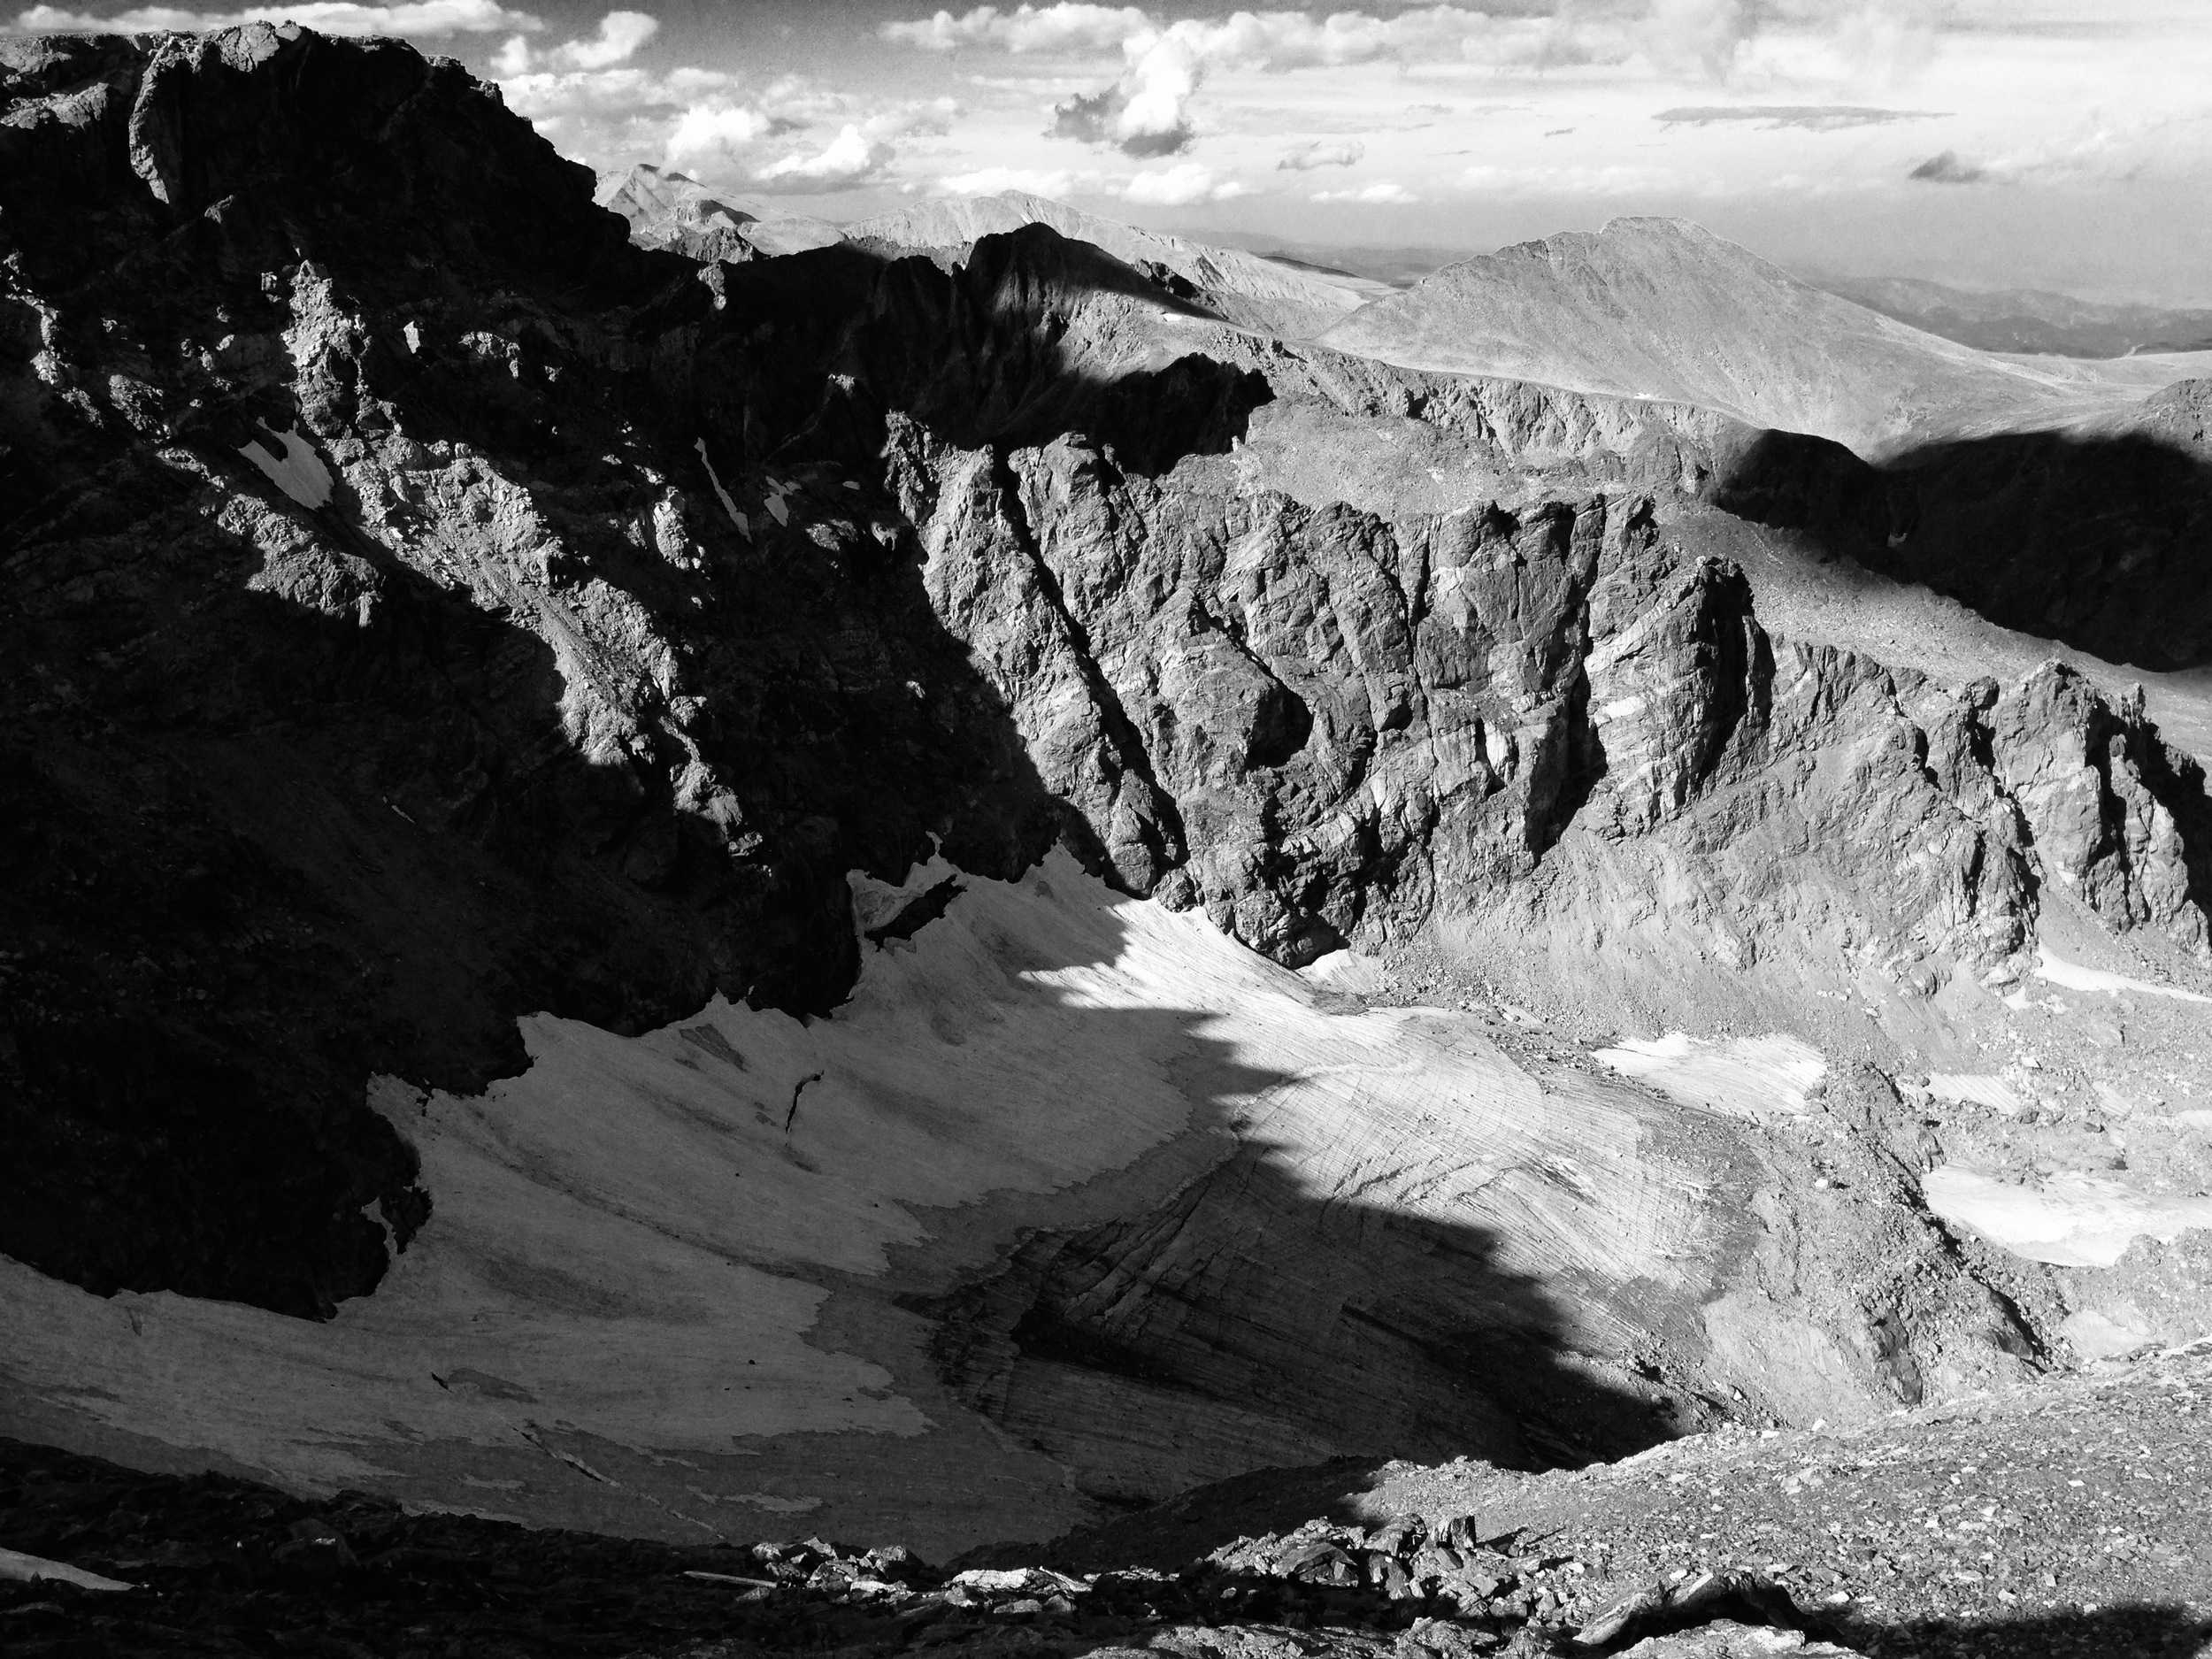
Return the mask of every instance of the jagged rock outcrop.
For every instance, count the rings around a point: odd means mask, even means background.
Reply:
[[[2072,888],[2116,933],[2152,926],[2200,956],[2207,954],[2208,818],[2201,770],[2146,729],[2140,704],[2116,709],[2071,672],[2053,664],[1999,705],[1991,739],[1999,776],[2029,826],[2044,873]]]

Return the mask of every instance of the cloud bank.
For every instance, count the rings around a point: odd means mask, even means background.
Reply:
[[[1989,177],[1985,170],[1964,160],[1955,151],[1947,150],[1922,162],[1914,167],[1908,175],[1912,180],[1941,183],[1973,183],[1981,181]]]
[[[1683,106],[1660,111],[1652,118],[1662,124],[1705,126],[1729,123],[1755,124],[1768,130],[1793,127],[1819,132],[1947,117],[1950,111],[1887,109],[1849,105],[1743,105],[1740,106]]]
[[[848,189],[881,175],[894,159],[895,150],[889,143],[866,136],[857,125],[847,124],[827,146],[817,153],[793,153],[768,165],[754,175],[757,183],[767,187],[812,192]]]
[[[534,52],[525,36],[517,34],[507,41],[490,62],[494,73],[504,79],[534,72],[588,72],[603,70],[628,60],[659,31],[658,20],[647,13],[613,10],[602,18],[596,36],[569,42],[544,52]]]
[[[457,34],[541,30],[541,19],[487,0],[419,0],[391,4],[351,4],[349,0],[310,0],[305,4],[204,11],[163,6],[139,6],[104,17],[51,5],[36,5],[18,14],[10,27],[19,33],[108,33],[203,32],[259,21],[291,21],[332,35],[392,35],[443,39]]]
[[[1139,8],[1060,0],[1053,4],[986,5],[879,26],[879,36],[894,44],[934,53],[983,52],[1053,58],[1076,69],[1116,54],[1121,67],[1111,82],[1064,98],[1054,107],[1050,134],[1148,159],[1187,151],[1200,135],[1194,104],[1210,79],[1232,73],[1281,73],[1391,64],[1409,70],[1458,65],[1537,73],[1640,63],[1647,73],[1720,85],[1780,84],[1844,75],[1885,61],[1902,62],[1927,40],[1934,0],[1562,0],[1547,9],[1513,3],[1491,11],[1447,4],[1412,7],[1386,16],[1361,12],[1239,11],[1222,18],[1169,18]],[[1764,118],[1785,124],[1816,124],[1824,107],[1839,125],[1865,117],[1833,114],[1840,106],[1765,106]],[[1684,119],[1755,119],[1700,110]]]
[[[1351,166],[1362,160],[1365,153],[1365,146],[1356,139],[1333,142],[1312,141],[1298,145],[1285,152],[1276,164],[1277,171],[1307,171],[1327,166]]]

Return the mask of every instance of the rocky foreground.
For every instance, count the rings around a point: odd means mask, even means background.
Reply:
[[[2212,1345],[2198,1344],[2058,1383],[1895,1416],[1849,1433],[1732,1430],[1673,1442],[1617,1465],[1530,1477],[1479,1465],[1336,1464],[1250,1475],[1050,1545],[990,1548],[940,1571],[901,1548],[820,1540],[693,1548],[533,1530],[472,1517],[413,1514],[356,1494],[312,1503],[227,1476],[152,1476],[44,1448],[0,1441],[0,1620],[25,1659],[81,1654],[650,1655],[694,1659],[783,1651],[1070,1655],[1107,1652],[1461,1659],[1475,1654],[1632,1653],[1655,1659],[1798,1653],[2186,1655],[2212,1652],[2212,1521],[2199,1500],[2212,1463]]]

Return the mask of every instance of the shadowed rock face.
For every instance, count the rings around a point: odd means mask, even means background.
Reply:
[[[1578,972],[1646,936],[1682,955],[1622,958],[1621,994],[1700,995],[1689,956],[1736,976],[1753,1017],[1851,974],[1920,996],[1954,974],[2018,973],[2055,875],[2107,926],[2202,953],[2207,832],[2201,780],[2144,721],[2062,672],[1961,691],[1765,629],[1732,550],[1778,526],[1853,549],[1886,547],[1899,498],[1845,450],[1686,408],[1402,370],[1234,328],[1170,280],[1032,224],[941,263],[842,246],[716,267],[634,247],[574,168],[451,64],[260,26],[196,41],[26,42],[0,50],[12,112],[0,136],[5,265],[0,788],[7,792],[10,1046],[0,1052],[0,1251],[93,1291],[173,1289],[311,1316],[372,1289],[436,1203],[406,1142],[363,1102],[372,1074],[457,1091],[523,1067],[515,1019],[539,1011],[628,1036],[688,1017],[711,998],[820,1015],[853,987],[862,948],[912,941],[853,912],[849,872],[897,884],[933,853],[970,878],[1014,878],[1058,844],[1123,891],[1190,910],[1281,964],[1432,937],[1528,945]],[[950,1287],[931,1257],[911,1291],[950,1398],[1049,1448],[1095,1497],[1156,1496],[1194,1471],[1179,1444],[1130,1469],[1085,1440],[1085,1400],[1171,1401],[1262,1376],[1277,1417],[1322,1445],[1358,1409],[1341,1349],[1327,1391],[1303,1386],[1304,1325],[1268,1314],[1287,1282],[1364,1310],[1435,1402],[1425,1449],[1509,1419],[1532,1460],[1626,1449],[1700,1384],[1686,1372],[1553,1419],[1507,1375],[1554,1337],[1508,1306],[1461,1326],[1411,1294],[1437,1244],[1416,1228],[1317,1219],[1289,1276],[1248,1241],[1307,1217],[1312,1169],[1363,1193],[1317,1131],[1286,1179],[1258,1154],[1023,1242]],[[1841,1398],[1966,1386],[2013,1362],[2015,1320],[1899,1197],[1875,1252],[1843,1212],[1803,1225],[1773,1194],[1802,1170],[1745,1154],[1731,1132],[1703,1150],[1764,1231],[1673,1288],[1669,1319],[1721,1307],[1676,1348],[1751,1376],[1794,1365],[1761,1309],[1803,1305]],[[1606,1315],[1591,1363],[1634,1375],[1628,1316]],[[1611,1310],[1641,1293],[1593,1271],[1565,1299]],[[1554,1171],[1530,1214],[1584,1203]],[[1186,1298],[1118,1294],[1130,1278],[1194,1286]],[[1462,1362],[1495,1396],[1451,1399]],[[1891,1283],[1888,1255],[1935,1263]],[[1869,1187],[1904,1167],[1870,1151]]]
[[[641,255],[588,199],[588,182],[459,70],[400,48],[257,27],[205,40],[35,42],[6,49],[16,118],[4,131],[10,358],[0,517],[8,549],[6,788],[12,856],[7,1251],[96,1288],[171,1286],[311,1313],[368,1289],[424,1211],[408,1151],[360,1102],[373,1071],[469,1086],[522,1064],[513,1018],[542,1008],[634,1030],[692,1010],[714,989],[793,1007],[828,1007],[853,972],[846,870],[900,870],[939,833],[972,869],[1019,869],[1052,841],[1057,821],[992,698],[933,624],[908,558],[847,522],[845,549],[749,549],[722,515],[700,457],[689,350],[715,312],[687,263]],[[251,457],[285,453],[288,432],[335,485],[324,505],[299,500]]]

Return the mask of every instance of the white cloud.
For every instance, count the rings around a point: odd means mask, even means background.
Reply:
[[[1674,73],[1699,73],[1714,81],[1725,81],[1749,44],[1757,25],[1753,0],[1653,0],[1640,31],[1641,42],[1657,66]]]
[[[943,9],[923,21],[885,23],[879,31],[882,38],[894,42],[937,51],[964,47],[982,47],[1013,52],[1107,51],[1118,49],[1124,40],[1153,26],[1148,16],[1137,8],[1081,4],[1056,4],[1041,8],[1025,3],[1007,12],[986,4],[958,17]]]
[[[1233,72],[1280,73],[1381,65],[1430,73],[1453,66],[1546,74],[1585,67],[1617,67],[1643,79],[1747,88],[1838,89],[1898,80],[1920,72],[1933,58],[1947,0],[1563,0],[1546,16],[1520,3],[1491,10],[1447,4],[1412,7],[1386,16],[1359,12],[1237,11],[1223,18],[1167,19],[1155,12],[1066,1],[1050,5],[985,6],[880,27],[884,39],[926,50],[974,49],[1079,60],[1118,52],[1121,63],[1113,81],[1069,96],[1056,106],[1053,135],[1116,148],[1141,159],[1187,151],[1200,133],[1192,106],[1210,78]]]
[[[52,5],[36,5],[19,13],[10,27],[14,33],[109,33],[204,32],[255,21],[295,22],[331,35],[394,35],[442,38],[458,34],[541,29],[544,23],[535,16],[496,4],[496,0],[420,0],[384,5],[353,4],[347,0],[310,0],[306,3],[226,11],[195,11],[179,7],[140,6],[103,18]]]
[[[660,73],[621,65],[608,69],[530,73],[499,82],[505,102],[564,150],[599,165],[630,158],[651,159],[728,186],[752,177],[758,167],[779,159],[763,148],[777,138],[817,130],[827,147],[844,125],[857,127],[863,144],[888,151],[889,142],[906,134],[943,134],[963,110],[955,99],[874,100],[822,87],[803,76],[786,74],[764,86],[739,74],[685,65]],[[799,178],[797,164],[819,159],[801,153],[778,178]]]
[[[1221,179],[1213,170],[1195,163],[1183,163],[1171,168],[1138,173],[1123,185],[1120,193],[1127,201],[1149,205],[1179,206],[1203,201],[1222,201],[1249,193],[1247,187],[1234,180]]]
[[[754,175],[758,182],[800,189],[830,190],[849,188],[880,175],[894,158],[895,151],[888,143],[868,139],[856,125],[848,124],[825,149],[815,154],[794,153],[767,165]]]
[[[1364,146],[1357,139],[1333,142],[1312,141],[1295,146],[1285,152],[1277,164],[1277,171],[1307,171],[1327,166],[1350,166],[1357,164],[1365,155]]]
[[[941,136],[950,132],[953,122],[964,113],[963,105],[949,96],[897,105],[871,115],[860,124],[863,135],[868,139],[885,140],[912,134]]]
[[[672,114],[714,98],[727,102],[739,84],[736,77],[718,72],[684,66],[659,74],[631,66],[603,71],[529,73],[500,81],[500,90],[510,108],[534,121],[578,118],[650,120],[663,111]]]
[[[1350,203],[1370,204],[1407,204],[1418,201],[1418,197],[1394,181],[1382,181],[1362,188],[1316,193],[1310,198],[1316,203]]]
[[[757,109],[741,104],[701,104],[684,110],[666,142],[664,158],[673,166],[695,166],[736,160],[747,148],[778,130],[773,119]]]
[[[1505,166],[1485,165],[1468,167],[1460,176],[1460,183],[1473,193],[1495,196],[1540,194],[1576,196],[1605,196],[1644,194],[1658,196],[1712,195],[1717,190],[1717,181],[1663,168],[1625,165]]]
[[[499,76],[511,78],[533,72],[592,72],[604,70],[626,61],[658,32],[658,20],[647,13],[613,10],[602,18],[596,37],[573,40],[541,52],[533,50],[525,36],[517,35],[507,41],[491,60],[492,70]]]
[[[1077,189],[1095,181],[1096,174],[1080,174],[1070,169],[1036,170],[995,165],[964,173],[941,177],[930,183],[931,193],[964,196],[995,195],[1009,191],[1064,200]]]
[[[1077,96],[1056,106],[1054,134],[1087,142],[1110,144],[1139,158],[1174,154],[1187,147],[1194,135],[1187,111],[1202,77],[1204,64],[1185,41],[1171,35],[1145,35],[1124,44],[1131,61],[1117,84],[1094,94]]]
[[[1558,19],[1506,15],[1446,4],[1412,8],[1385,18],[1347,10],[1321,17],[1302,11],[1236,12],[1223,19],[1185,19],[1170,23],[1136,8],[1064,3],[1042,7],[1024,4],[1008,12],[984,5],[958,17],[942,10],[928,19],[882,25],[883,39],[936,51],[971,47],[1020,53],[1094,55],[1118,50],[1133,65],[1165,42],[1207,67],[1274,70],[1344,66],[1381,61],[1526,61],[1540,54],[1542,40],[1559,32]],[[1725,0],[1650,0],[1653,5],[1721,4]],[[1565,27],[1586,30],[1590,27],[1571,15]]]
[[[885,39],[940,51],[966,46],[1008,51],[1096,57],[1118,49],[1123,64],[1114,83],[1062,101],[1055,109],[1053,134],[1116,148],[1139,159],[1172,155],[1187,149],[1198,134],[1190,105],[1210,74],[1229,71],[1290,72],[1394,61],[1409,66],[1442,62],[1541,66],[1549,62],[1618,61],[1635,51],[1633,32],[1614,24],[1602,46],[1567,35],[1583,28],[1571,19],[1502,18],[1449,4],[1415,8],[1387,18],[1346,11],[1320,18],[1303,12],[1237,12],[1224,19],[1164,21],[1135,9],[1064,3],[1048,6],[980,7],[959,17],[944,11],[924,21],[883,25]],[[1749,0],[1650,0],[1655,5],[1749,4]]]
[[[2063,133],[2045,134],[1982,156],[1947,150],[1918,164],[1909,174],[1911,179],[1932,182],[2010,184],[2077,180],[2116,181],[2160,175],[2200,179],[2212,165],[2212,111],[2152,116],[2125,122],[2091,119]]]

